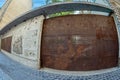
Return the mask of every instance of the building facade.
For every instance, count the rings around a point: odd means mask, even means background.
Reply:
[[[32,9],[32,0],[24,0],[26,1],[22,0],[6,0],[5,4],[3,6],[0,10],[0,29],[1,29],[6,25],[12,21],[16,18],[23,14],[24,13]]]
[[[21,1],[18,3],[18,1],[14,0],[13,0],[9,2],[6,2],[7,8],[5,5],[5,10],[1,15],[1,21],[0,23],[1,29],[0,33],[1,37],[1,51],[12,59],[20,63],[33,68],[38,69],[45,68],[49,68],[61,70],[76,71],[83,71],[96,70],[109,68],[116,67],[118,66],[119,54],[119,25],[115,24],[116,22],[117,24],[116,19],[114,11],[108,6],[111,5],[104,0],[95,0],[91,3],[87,0],[89,2],[69,2],[57,4],[52,5],[52,4],[41,7],[35,10],[30,11],[22,15],[21,14],[31,9],[32,3],[31,5],[31,0],[26,0],[26,3],[25,3]],[[63,11],[79,11],[80,14],[75,14],[60,16],[48,17],[49,15],[61,12],[65,12]],[[114,10],[119,9],[118,5],[116,9]],[[15,6],[19,6],[17,8],[13,7]],[[115,12],[117,13],[119,19],[119,13]],[[21,3],[22,5],[17,5]],[[110,3],[113,5],[113,2]],[[97,3],[101,3],[102,4],[97,4]]]

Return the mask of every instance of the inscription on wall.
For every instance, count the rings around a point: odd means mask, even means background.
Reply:
[[[20,37],[16,37],[13,44],[13,51],[17,54],[22,54],[22,36],[18,36]]]

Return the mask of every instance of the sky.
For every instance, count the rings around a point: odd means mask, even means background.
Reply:
[[[46,0],[32,0],[33,3],[33,9],[45,5],[45,2]],[[6,0],[0,0],[0,7],[2,7],[2,6]],[[102,1],[102,0],[91,0],[91,1]],[[82,2],[83,0],[81,0]],[[90,0],[89,1],[90,1]]]
[[[0,0],[0,7],[2,7],[3,3],[4,5],[5,0]]]
[[[33,8],[39,7],[45,5],[45,0],[33,0]]]
[[[45,5],[45,0],[33,0],[33,8],[34,8]],[[0,7],[2,7],[2,6],[6,0],[0,0]]]

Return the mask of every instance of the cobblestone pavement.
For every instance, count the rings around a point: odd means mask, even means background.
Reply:
[[[11,78],[0,69],[0,80],[13,80]]]
[[[0,75],[0,80],[12,80],[10,79],[15,80],[120,80],[120,68],[119,68],[116,70],[109,72],[101,74],[92,75],[84,76],[78,75],[76,76],[63,74],[59,74],[46,72],[41,70],[42,71],[38,70],[32,69],[18,63],[12,60],[6,56],[4,54],[0,53],[0,68],[5,72],[3,73],[1,70],[0,71],[1,72]],[[9,76],[7,76],[4,74],[5,73]],[[5,75],[6,77],[2,77]]]
[[[32,69],[18,63],[17,62],[12,60],[2,53],[0,53],[0,68],[14,80],[42,80],[40,74],[40,72],[36,70]]]

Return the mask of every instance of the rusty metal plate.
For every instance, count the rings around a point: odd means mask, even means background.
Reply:
[[[11,53],[11,48],[12,36],[5,38],[1,40],[1,49],[2,49],[6,51]]]
[[[113,17],[102,16],[98,15],[87,15],[83,14],[85,15],[72,15],[59,17],[53,18],[48,19],[44,21],[43,33],[42,36],[41,58],[42,64],[41,62],[42,67],[52,68],[54,69],[65,70],[78,71],[78,70],[82,71],[91,70],[95,70],[109,68],[116,66],[117,66],[118,60],[118,39],[117,32],[113,18]]]

